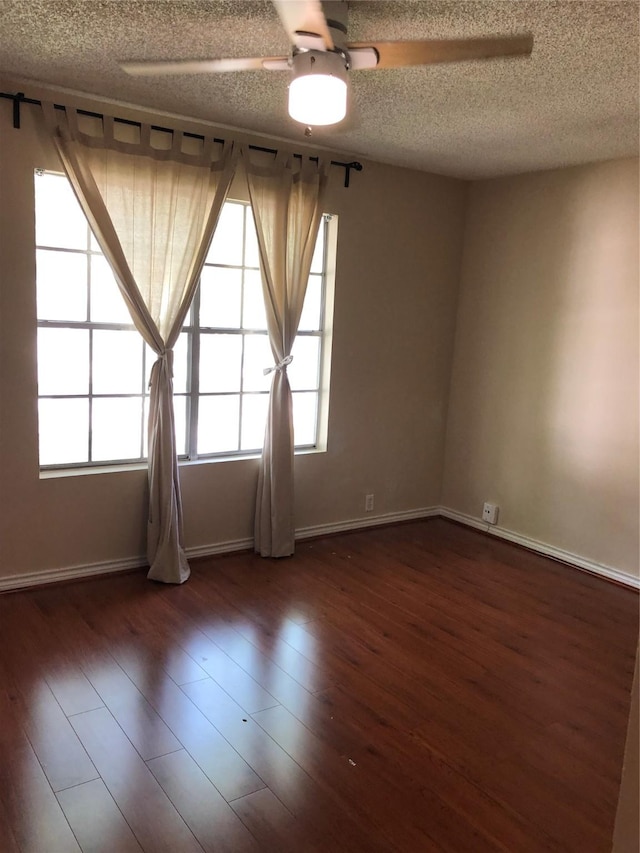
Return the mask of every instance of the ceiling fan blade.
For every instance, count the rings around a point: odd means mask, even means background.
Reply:
[[[262,62],[264,70],[273,71],[291,71],[291,61],[289,57],[280,57],[278,58],[268,58],[263,60]]]
[[[349,66],[351,70],[373,69],[377,67],[379,59],[378,51],[374,47],[364,48],[360,48],[350,47],[348,52],[349,58]]]
[[[288,65],[288,57],[262,57],[260,58],[227,58],[191,60],[126,61],[120,63],[120,67],[128,74],[136,76],[156,76],[178,74],[195,74],[217,72],[228,72],[252,70],[271,70],[269,63],[283,62]]]
[[[364,42],[350,43],[347,48],[375,48],[380,57],[376,68],[392,68],[480,59],[484,59],[531,54],[533,46],[533,37],[530,33],[516,36],[504,36],[455,40],[400,41],[394,42]]]
[[[317,34],[298,31],[295,34],[295,47],[299,50],[309,50],[326,51],[326,47],[322,36]]]
[[[289,39],[293,45],[297,46],[296,32],[317,34],[322,37],[324,45],[321,49],[332,50],[334,45],[321,4],[320,0],[271,0],[278,14]]]

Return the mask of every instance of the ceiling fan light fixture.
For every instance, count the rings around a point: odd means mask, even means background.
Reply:
[[[329,51],[318,51],[311,50],[298,53],[293,57],[292,64],[293,78],[289,87],[289,116],[305,125],[319,126],[335,124],[345,118],[347,107],[347,74],[346,61],[340,53]]]

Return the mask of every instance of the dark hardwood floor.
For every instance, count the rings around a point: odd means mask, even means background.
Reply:
[[[229,853],[359,853],[442,851],[457,853],[564,851],[610,853],[638,632],[638,597],[634,592],[445,521],[436,519],[301,543],[294,558],[270,562],[246,553],[195,561],[191,581],[179,588],[152,584],[139,572],[0,596],[0,850],[4,853],[98,853],[222,851]]]

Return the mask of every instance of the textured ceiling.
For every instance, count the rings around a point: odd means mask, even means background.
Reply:
[[[349,41],[468,37],[531,31],[535,47],[530,59],[505,59],[416,68],[352,72],[351,113],[346,123],[312,133],[317,143],[367,158],[464,178],[490,177],[638,154],[638,103],[639,1],[582,0],[495,0],[472,2],[366,2],[349,2]],[[118,60],[276,55],[288,53],[288,42],[270,2],[191,0],[0,0],[0,71],[14,78],[30,79],[239,128],[301,140],[304,130],[286,115],[287,72],[251,72],[155,78],[131,78],[118,67]]]

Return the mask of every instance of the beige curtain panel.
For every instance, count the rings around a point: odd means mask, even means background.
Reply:
[[[304,158],[297,160],[291,154],[280,152],[268,166],[252,162],[249,149],[244,148],[243,153],[253,214],[257,230],[264,297],[271,350],[275,361],[262,457],[259,472],[255,525],[255,550],[263,556],[280,557],[294,554],[294,488],[293,475],[294,447],[292,397],[287,372],[303,306],[312,259],[323,209],[323,199],[326,188],[328,163]]]
[[[114,137],[114,119],[104,116],[101,136],[79,132],[75,111],[56,111],[51,104],[42,104],[63,166],[102,250],[111,265],[136,328],[158,356],[151,372],[148,434],[149,500],[147,551],[150,579],[167,583],[183,583],[190,575],[183,542],[182,513],[175,438],[172,373],[173,349],[190,306],[222,206],[236,167],[233,145],[224,145],[217,159],[213,153],[221,148],[211,138],[204,139],[196,153],[184,153],[183,133],[174,131],[170,150],[152,147],[150,126],[141,126],[139,141],[125,142]]]

